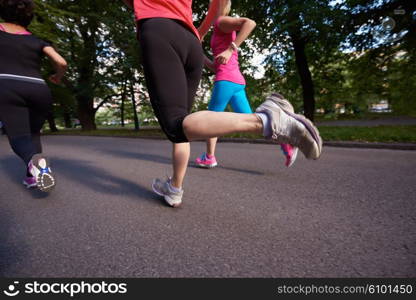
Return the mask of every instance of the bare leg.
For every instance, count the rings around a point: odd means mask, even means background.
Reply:
[[[262,133],[263,129],[263,124],[259,117],[254,114],[245,114],[226,112],[201,111],[188,115],[183,122],[183,126],[185,134],[189,141],[209,138],[221,136],[228,134],[242,132]]]
[[[171,183],[173,187],[182,188],[183,180],[185,176],[188,163],[190,154],[190,143],[174,143],[173,146],[172,156],[173,162],[173,175]]]
[[[207,140],[207,154],[211,156],[215,155],[215,151],[218,138],[216,137],[208,139]]]

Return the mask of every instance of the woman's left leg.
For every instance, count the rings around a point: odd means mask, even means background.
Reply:
[[[241,86],[243,87],[235,93],[232,97],[230,103],[233,110],[238,113],[245,113],[249,114],[252,113],[252,110],[247,97],[245,90],[245,86]]]
[[[183,131],[182,121],[190,113],[202,71],[203,57],[201,45],[197,37],[178,22],[168,19],[156,18],[146,20],[140,23],[139,32],[139,40],[142,51],[142,59],[147,86],[153,109],[161,127],[173,145],[172,155],[173,165],[173,176],[167,180],[155,179],[152,186],[154,191],[163,197],[168,204],[175,207],[181,205],[183,192],[182,186],[189,159],[190,147],[189,142]]]

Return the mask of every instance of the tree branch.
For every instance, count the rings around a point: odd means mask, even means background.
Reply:
[[[112,94],[107,96],[96,106],[98,107],[94,108],[95,113],[97,111],[98,111],[99,108],[103,106],[106,102],[112,98],[112,97],[119,96],[119,94]]]

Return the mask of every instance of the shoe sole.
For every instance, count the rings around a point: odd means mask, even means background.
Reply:
[[[28,189],[34,188],[38,187],[37,186],[36,182],[35,184],[28,184],[24,181],[22,182],[24,186]]]
[[[37,176],[36,180],[38,189],[42,191],[43,192],[49,192],[54,188],[56,184],[56,181],[51,171],[48,173],[42,173]],[[35,165],[35,167],[39,170],[47,168],[50,169],[45,158],[40,158]]]
[[[298,151],[299,149],[296,147],[295,147],[292,153],[292,156],[290,161],[288,165],[287,166],[288,168],[292,166],[296,160],[297,159]]]
[[[164,194],[159,192],[155,187],[155,180],[153,180],[152,185],[152,189],[157,195],[162,196],[167,204],[172,207],[175,208],[179,207],[182,204],[180,203],[173,203],[170,197]]]
[[[278,103],[274,102],[280,109],[288,115],[292,117],[296,120],[303,124],[310,134],[314,140],[317,145],[318,151],[319,149],[319,153],[318,157],[314,158],[314,160],[318,159],[321,155],[322,151],[322,140],[317,129],[310,120],[303,116],[298,114],[293,113],[289,111],[284,108]]]
[[[218,163],[213,163],[215,164],[207,165],[201,164],[197,164],[197,166],[201,168],[210,169],[215,167],[218,166]]]

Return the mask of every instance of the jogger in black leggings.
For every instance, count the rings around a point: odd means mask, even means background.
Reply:
[[[44,82],[31,82],[13,79],[6,79],[0,75],[0,115],[4,125],[8,128],[7,133],[13,151],[28,165],[31,159],[34,155],[42,152],[42,148],[40,140],[40,132],[48,114],[52,108],[52,97],[49,89]]]
[[[197,89],[199,84],[202,71],[203,61],[203,54],[200,41],[187,27],[179,21],[163,18],[144,19],[138,24],[139,30],[138,35],[140,44],[142,51],[142,58],[147,87],[151,96],[151,101],[154,112],[160,123],[162,129],[170,141],[174,143],[181,143],[188,142],[182,128],[182,123],[184,119],[191,111]]]
[[[66,62],[48,43],[34,36],[26,29],[33,17],[34,3],[30,0],[0,0],[0,17],[7,22],[0,24],[0,117],[13,150],[24,162],[27,167],[26,179],[22,182],[28,187],[37,187],[44,191],[48,191],[55,186],[55,180],[45,157],[41,155],[42,149],[40,138],[40,132],[45,121],[52,108],[52,97],[49,89],[40,73],[40,60],[45,53],[52,61],[56,70],[56,74],[51,76],[50,80],[54,83],[59,83],[66,71]]]

